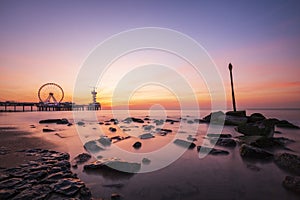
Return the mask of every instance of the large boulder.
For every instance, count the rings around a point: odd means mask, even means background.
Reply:
[[[252,123],[265,120],[267,118],[265,116],[260,113],[255,113],[251,114],[248,118],[248,122],[251,123]]]
[[[248,123],[241,124],[237,127],[237,131],[243,134],[248,136],[252,136],[256,135],[258,136],[273,137],[274,134],[275,124],[272,120],[266,119],[260,122],[250,123]]]
[[[300,194],[300,177],[298,176],[286,176],[284,181],[282,183],[285,188],[292,191]]]
[[[273,156],[273,154],[269,152],[259,148],[251,146],[252,145],[243,144],[240,148],[240,155],[244,158],[261,159],[265,159],[272,158]]]
[[[206,122],[210,122],[214,124],[222,124],[224,123],[226,125],[237,125],[242,124],[247,122],[247,118],[245,112],[246,111],[238,112],[232,112],[232,111],[225,113],[221,111],[216,111],[218,112],[213,112],[208,115],[205,117],[204,117],[202,121]]]
[[[300,157],[294,154],[286,153],[281,153],[283,154],[279,154],[275,155],[274,160],[275,164],[282,169],[295,174],[298,175],[300,175]]]
[[[40,120],[39,123],[42,124],[54,123],[59,124],[69,124],[69,121],[65,118],[61,118],[63,119],[52,119]]]
[[[300,127],[293,124],[285,120],[282,120],[276,123],[277,128],[278,127],[283,128],[285,128],[300,129]]]

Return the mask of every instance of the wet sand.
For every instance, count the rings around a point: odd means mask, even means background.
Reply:
[[[57,146],[55,144],[42,138],[33,135],[33,133],[20,130],[14,127],[0,127],[0,168],[7,168],[16,167],[20,165],[29,162],[27,161],[38,159],[34,156],[26,156],[24,152],[18,152],[22,150],[37,148],[48,149],[53,149]]]

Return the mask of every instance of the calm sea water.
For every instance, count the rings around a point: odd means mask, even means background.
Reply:
[[[98,138],[103,135],[110,137],[131,135],[131,138],[114,143],[109,147],[93,156],[103,156],[104,158],[117,157],[128,161],[141,162],[144,157],[151,160],[150,164],[142,164],[141,172],[133,175],[122,175],[114,173],[95,173],[85,172],[82,166],[72,170],[90,187],[94,197],[109,199],[112,193],[119,193],[126,199],[132,200],[139,199],[192,199],[297,199],[296,195],[286,190],[280,185],[288,173],[280,169],[272,162],[248,161],[241,158],[239,154],[239,147],[231,148],[215,147],[231,152],[226,156],[215,156],[209,155],[201,159],[196,150],[186,150],[181,147],[174,145],[172,141],[176,138],[186,139],[190,136],[197,138],[196,145],[211,145],[204,137],[209,127],[205,124],[192,124],[188,121],[207,115],[210,111],[204,110],[199,113],[192,111],[185,112],[175,111],[154,111],[136,110],[129,113],[122,111],[117,111],[113,114],[109,111],[91,112],[79,112],[75,113],[76,120],[84,122],[84,126],[47,125],[55,130],[64,139],[52,133],[43,133],[42,129],[46,126],[38,124],[38,120],[50,118],[66,118],[74,123],[74,116],[72,112],[46,112],[0,113],[0,126],[13,126],[23,130],[32,132],[33,136],[39,137],[57,144],[56,150],[69,152],[72,160],[77,154],[84,152],[83,143]],[[144,118],[148,116],[152,119],[163,119],[167,117],[173,119],[184,118],[181,123],[167,124],[154,127],[167,128],[174,131],[165,136],[156,135],[154,139],[140,140],[136,136],[150,131],[144,131],[141,124],[124,124],[105,126],[100,126],[97,122],[116,118],[121,121],[129,114],[135,117]],[[300,110],[248,110],[247,115],[258,111],[268,117],[288,120],[296,125],[300,125]],[[276,128],[283,133],[274,135],[278,137],[286,137],[295,141],[287,145],[296,154],[300,155],[300,130]],[[226,126],[222,129],[222,133],[229,133],[235,136],[239,135],[232,126]],[[138,150],[132,149],[132,144],[138,140],[142,142],[142,148]],[[113,133],[108,130],[109,126],[117,128],[117,132]],[[29,128],[32,123],[37,128]],[[130,131],[121,131],[124,127]],[[150,122],[145,125],[154,125]],[[276,150],[276,153],[284,150]]]

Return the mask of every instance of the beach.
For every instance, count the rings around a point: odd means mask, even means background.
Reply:
[[[99,128],[103,129],[103,133],[111,137],[120,134],[129,135],[120,128],[120,124],[101,125],[98,123],[108,121],[114,118],[106,111],[99,111],[97,115],[97,121],[92,121],[89,113],[81,119],[85,126],[80,126],[75,123],[72,112],[45,112],[23,113],[1,113],[1,151],[4,152],[0,155],[1,169],[15,167],[37,158],[33,156],[26,156],[24,152],[17,152],[21,150],[39,148],[69,153],[71,163],[78,154],[85,153],[90,153],[93,157],[85,163],[71,168],[91,191],[93,199],[110,199],[112,194],[120,194],[123,199],[198,199],[202,197],[209,199],[242,199],[265,198],[280,199],[284,198],[297,199],[298,195],[285,189],[282,185],[285,176],[294,174],[281,169],[271,161],[257,160],[249,160],[241,158],[239,150],[240,145],[233,147],[215,146],[216,149],[227,151],[229,155],[209,155],[200,159],[196,149],[187,149],[171,163],[167,163],[160,170],[155,160],[151,155],[155,150],[159,150],[175,138],[175,132],[179,127],[178,123],[168,124],[164,128],[173,130],[173,132],[164,136],[156,134],[154,138],[142,140],[134,136],[135,132],[131,134],[131,138],[125,139],[113,144],[122,149],[123,154],[109,147],[97,154],[87,151],[84,147],[84,143],[95,138],[99,138]],[[140,172],[144,170],[146,172],[130,174],[107,170],[85,170],[84,166],[96,160],[100,154],[105,158],[118,157],[126,161],[137,162],[141,164]],[[300,131],[292,129],[276,128],[275,137],[285,137],[294,141],[287,144],[288,151],[284,149],[274,149],[274,153],[288,152],[299,155]],[[290,111],[288,115],[286,111],[265,111],[265,114],[278,118],[283,117],[291,121],[295,124],[299,124],[298,112]],[[207,129],[207,124],[197,124],[198,128],[194,143],[198,146],[209,143],[203,138]],[[70,126],[59,124],[39,124],[40,119],[66,118],[74,125]],[[182,123],[184,131],[178,134],[183,138],[189,137],[188,127],[197,126],[188,121],[195,118],[192,112]],[[221,134],[231,134],[233,138],[240,135],[234,130],[235,126],[224,126]],[[165,152],[167,156],[172,157],[183,148],[175,144],[171,152]],[[144,118],[150,114],[145,111],[135,111],[135,117]],[[137,160],[123,152],[136,152],[140,156]],[[168,118],[179,119],[178,112],[168,113]],[[131,146],[137,141],[141,141],[142,145],[141,149],[135,149]],[[43,128],[54,129],[54,132],[43,132]],[[149,163],[143,163],[142,158],[151,158]],[[116,128],[116,132],[110,132],[110,127]],[[136,128],[140,134],[146,131]],[[160,118],[153,114],[150,118]]]

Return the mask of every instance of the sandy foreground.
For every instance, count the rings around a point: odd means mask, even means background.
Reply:
[[[24,152],[20,152],[18,151],[36,148],[49,149],[54,149],[56,145],[42,138],[35,136],[29,132],[22,131],[14,127],[0,127],[0,168],[10,168],[19,166],[20,164],[24,164],[31,160],[37,159],[37,156],[26,156]]]

